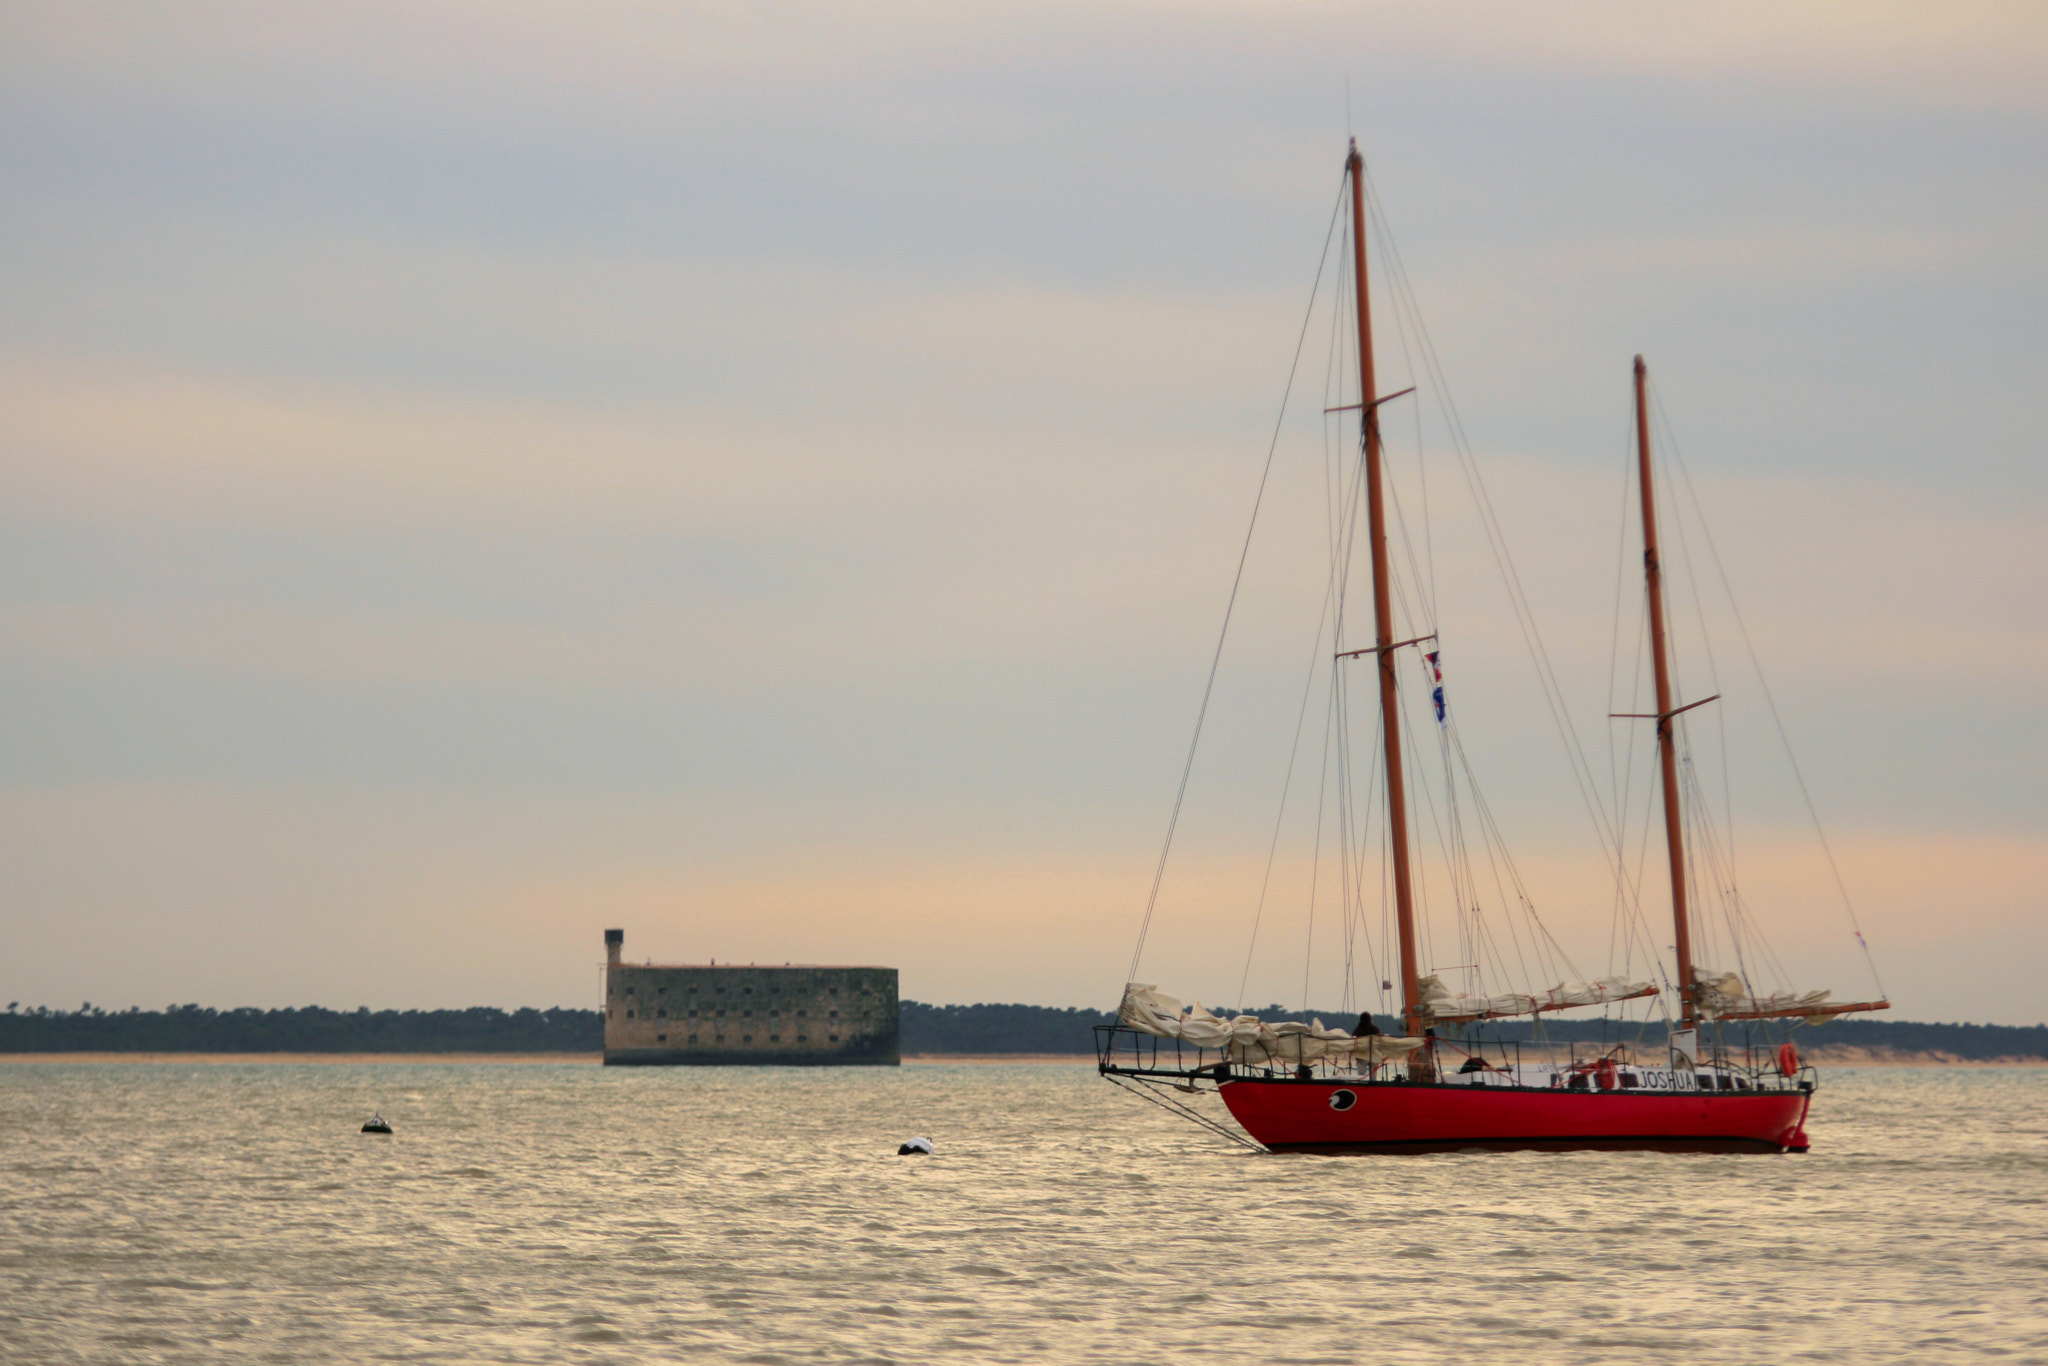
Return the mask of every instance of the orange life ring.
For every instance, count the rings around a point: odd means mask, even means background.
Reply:
[[[1781,1046],[1778,1055],[1778,1066],[1782,1076],[1789,1078],[1793,1077],[1798,1073],[1800,1066],[1797,1050],[1792,1042],[1788,1041]]]

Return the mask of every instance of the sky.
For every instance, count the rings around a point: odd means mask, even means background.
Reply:
[[[637,959],[887,963],[915,1000],[1111,1005],[1129,964],[1352,132],[1356,134],[1590,763],[1607,776],[1630,357],[1643,354],[1896,1018],[2033,1023],[2047,1016],[2048,489],[2040,438],[2048,419],[2048,18],[2033,4],[992,3],[970,6],[89,3],[0,5],[0,847],[0,1003],[417,1006],[595,1004],[604,927]],[[1282,440],[1140,975],[1186,997],[1333,1003],[1342,986],[1308,929],[1299,791],[1269,846],[1323,582],[1322,450],[1311,413],[1306,444]],[[1612,896],[1562,750],[1440,440],[1399,467],[1431,480],[1438,615],[1461,730],[1525,880],[1582,968],[1607,967]],[[1784,772],[1728,804],[1749,894],[1797,983],[1862,998],[1869,978]],[[1279,869],[1269,911],[1254,912],[1270,848]],[[1764,771],[1770,735],[1729,752]],[[1725,726],[1763,715],[1730,691]]]

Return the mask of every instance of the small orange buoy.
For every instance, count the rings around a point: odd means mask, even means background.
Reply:
[[[1790,1078],[1796,1075],[1800,1067],[1799,1058],[1794,1044],[1788,1041],[1781,1046],[1778,1056],[1779,1070],[1783,1076]]]

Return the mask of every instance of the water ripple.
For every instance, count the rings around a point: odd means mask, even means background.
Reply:
[[[1086,1067],[1014,1065],[833,1072],[358,1064],[250,1066],[0,1065],[0,1361],[410,1362],[1100,1362],[1184,1358],[1218,1361],[1628,1363],[1679,1356],[1817,1362],[2048,1361],[2048,1070],[1866,1071],[1832,1074],[1815,1110],[1813,1153],[1791,1158],[1582,1153],[1331,1159],[1248,1156],[1100,1084]],[[896,1158],[895,1144],[913,1132],[937,1139],[935,1157]],[[380,1107],[395,1135],[361,1136],[361,1118]]]

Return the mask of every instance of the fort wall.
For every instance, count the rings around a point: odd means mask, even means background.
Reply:
[[[900,1063],[898,973],[895,968],[809,965],[638,965],[622,962],[622,931],[607,931],[604,1063],[610,1065],[891,1065]]]

